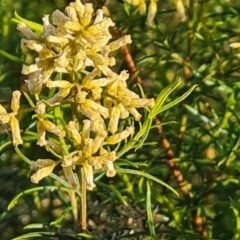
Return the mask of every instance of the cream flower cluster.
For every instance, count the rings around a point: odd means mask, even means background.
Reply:
[[[43,30],[41,36],[36,34],[22,22],[18,26],[18,30],[23,34],[22,45],[34,51],[38,54],[34,64],[28,66],[24,65],[22,73],[28,76],[26,83],[30,93],[36,98],[35,110],[37,121],[38,146],[48,147],[62,156],[61,162],[65,176],[72,187],[78,187],[73,171],[75,164],[83,167],[87,184],[87,188],[91,190],[95,187],[93,174],[95,169],[105,168],[107,176],[112,178],[116,173],[113,163],[116,159],[117,154],[110,145],[118,144],[134,134],[134,126],[128,126],[124,129],[120,128],[120,121],[132,116],[136,121],[140,121],[141,115],[136,108],[146,107],[153,108],[155,99],[142,99],[135,93],[128,89],[126,81],[130,75],[124,70],[119,74],[114,73],[111,68],[116,62],[114,57],[109,56],[110,53],[127,44],[131,43],[131,37],[127,35],[117,40],[110,42],[112,36],[109,31],[109,27],[114,26],[113,20],[104,16],[103,10],[97,10],[96,14],[91,3],[82,4],[80,0],[76,0],[67,6],[64,13],[58,10],[54,11],[51,17],[47,15],[43,17]],[[57,163],[51,159],[40,159],[32,163],[32,169],[36,171],[32,176],[32,181],[37,183],[44,177],[51,173]],[[64,126],[59,125],[57,121],[48,118],[48,112],[61,105],[67,106],[72,109],[72,120],[66,112],[63,120],[69,122]],[[5,111],[0,109],[0,121],[5,122],[14,121],[14,116],[10,118]],[[62,150],[61,139],[71,146],[70,153]],[[57,138],[58,142],[49,140],[49,133]],[[51,97],[46,99],[50,91],[55,93]],[[14,145],[21,144],[21,140],[15,141]],[[13,112],[18,111],[18,107],[14,108]]]

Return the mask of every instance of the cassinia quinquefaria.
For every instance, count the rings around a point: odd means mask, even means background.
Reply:
[[[50,148],[62,157],[60,161],[66,178],[73,189],[78,187],[73,170],[74,166],[79,165],[83,167],[88,189],[92,190],[95,186],[93,173],[95,169],[105,168],[107,177],[113,177],[116,173],[113,162],[117,159],[116,152],[111,149],[111,145],[115,145],[128,138],[134,134],[134,126],[125,126],[124,130],[119,127],[121,121],[131,116],[138,122],[142,116],[136,109],[142,107],[154,107],[154,99],[142,99],[135,93],[128,89],[126,81],[130,75],[125,71],[116,74],[110,68],[116,64],[116,59],[108,54],[131,42],[131,37],[127,35],[115,41],[110,41],[112,37],[109,31],[109,27],[114,26],[114,22],[109,18],[104,16],[103,11],[98,9],[95,13],[91,3],[82,4],[80,0],[76,0],[67,6],[64,13],[58,10],[54,11],[50,18],[49,14],[43,17],[43,30],[40,35],[35,33],[23,22],[18,25],[18,29],[24,36],[21,41],[22,46],[33,51],[38,55],[33,64],[23,66],[22,73],[28,76],[26,82],[29,91],[34,98],[35,105],[34,110],[37,121],[36,130],[38,138],[37,144],[42,147]],[[9,124],[12,132],[14,146],[23,143],[20,132],[19,121],[17,117],[20,107],[20,91],[13,91],[11,108],[12,112],[8,113],[4,107],[0,105],[0,120],[2,124]],[[37,183],[43,178],[49,175],[59,162],[52,159],[39,159],[33,162],[31,167],[35,172],[31,177],[32,182]],[[68,106],[72,111],[72,118],[63,112],[64,123],[60,124],[54,119],[48,117],[52,110],[60,106]],[[69,146],[66,151],[61,144],[63,140]],[[50,92],[55,93],[48,97]],[[54,136],[57,141],[52,141]]]

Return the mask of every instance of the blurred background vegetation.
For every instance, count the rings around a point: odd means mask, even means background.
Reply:
[[[162,89],[180,77],[184,80],[182,86],[172,93],[166,102],[171,102],[189,89],[192,85],[197,84],[198,88],[183,102],[156,117],[155,123],[176,122],[152,129],[147,142],[152,144],[147,145],[135,152],[130,152],[118,160],[117,165],[135,169],[150,174],[172,186],[179,194],[179,198],[161,185],[151,182],[140,176],[120,172],[115,178],[107,179],[101,175],[96,179],[97,187],[93,192],[88,192],[88,223],[89,229],[87,237],[95,239],[222,239],[240,239],[240,204],[239,200],[240,160],[240,128],[239,124],[240,112],[240,64],[237,49],[230,48],[229,44],[240,41],[240,2],[236,0],[195,0],[183,1],[187,18],[186,21],[181,21],[173,0],[157,1],[158,9],[152,26],[145,25],[147,14],[140,15],[136,7],[119,0],[91,1],[96,9],[106,5],[112,18],[116,23],[116,27],[112,30],[116,39],[123,34],[131,34],[133,42],[130,47],[117,53],[118,60],[117,71],[127,69],[133,74],[128,85],[137,90],[136,81],[141,84],[148,97],[156,97]],[[42,180],[38,186],[29,181],[30,170],[15,152],[4,129],[0,128],[0,135],[0,239],[12,239],[23,234],[33,234],[17,239],[82,239],[74,230],[69,193],[60,184],[49,178]],[[63,10],[70,1],[62,0],[47,1],[43,0],[0,0],[0,103],[8,107],[12,91],[23,87],[24,80],[21,74],[22,63],[31,61],[31,56],[24,56],[21,51],[20,42],[21,38],[12,19],[15,11],[24,18],[41,23],[43,14],[50,14],[56,9]],[[29,158],[36,159],[40,153],[36,145],[29,143],[20,148]],[[150,203],[155,230],[149,228],[150,216],[146,203]],[[9,202],[17,196],[18,200],[7,210]],[[124,201],[120,202],[115,190],[123,197]],[[26,118],[26,125],[31,122],[31,118]]]

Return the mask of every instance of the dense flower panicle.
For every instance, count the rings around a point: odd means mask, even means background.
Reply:
[[[91,190],[95,187],[93,174],[95,169],[105,168],[108,177],[112,177],[117,173],[113,166],[118,154],[111,150],[111,146],[126,141],[134,134],[134,128],[126,125],[125,130],[119,130],[120,120],[133,116],[135,120],[140,121],[141,115],[136,108],[147,107],[151,108],[155,105],[153,99],[143,99],[137,94],[128,89],[127,82],[129,75],[125,70],[118,74],[114,73],[111,68],[116,64],[116,59],[108,54],[131,42],[131,36],[127,35],[119,39],[109,42],[113,38],[108,29],[116,24],[111,19],[104,16],[103,10],[99,9],[95,14],[92,3],[82,4],[80,0],[76,0],[67,6],[64,13],[58,10],[54,11],[51,16],[47,15],[43,16],[43,32],[39,37],[23,23],[18,24],[18,29],[24,36],[21,42],[23,47],[35,51],[38,55],[34,63],[28,66],[23,66],[22,73],[28,76],[26,83],[30,93],[36,97],[36,105],[35,109],[37,121],[38,146],[50,148],[56,153],[62,155],[62,165],[65,176],[71,186],[76,189],[78,185],[72,169],[73,165],[82,165],[87,183],[87,188]],[[56,124],[54,120],[48,118],[48,113],[55,107],[62,104],[67,104],[74,108],[74,120],[70,119],[64,129]],[[40,168],[32,177],[32,181],[36,183],[51,173],[54,167],[50,160],[44,160],[48,166]],[[61,146],[48,139],[49,131],[54,139],[63,138],[72,146],[70,154],[60,150]],[[12,117],[0,106],[0,121],[7,124]],[[15,93],[12,102],[12,112],[17,112],[19,108],[19,93]],[[17,133],[14,139],[15,144],[22,143]],[[133,1],[135,5],[145,4],[145,0]],[[47,90],[51,91],[51,97],[42,96]],[[19,134],[16,125],[16,119],[13,119],[14,126]],[[63,74],[68,77],[62,79],[58,78]],[[53,78],[55,73],[61,73],[57,77]]]

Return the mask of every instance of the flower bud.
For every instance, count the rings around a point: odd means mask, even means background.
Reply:
[[[140,4],[141,0],[125,0],[123,1],[132,5],[137,6]]]
[[[81,135],[80,134],[77,128],[77,125],[75,121],[70,121],[67,126],[68,129],[71,135],[72,140],[75,146],[76,145],[80,145],[82,141]]]
[[[110,116],[110,120],[108,126],[108,130],[113,134],[118,131],[118,126],[120,115],[121,113],[120,108],[118,104],[116,104],[111,110]]]
[[[91,121],[87,119],[83,120],[82,137],[84,139],[89,138],[91,129]]]
[[[38,71],[39,69],[38,65],[36,64],[32,64],[28,66],[27,65],[23,65],[22,72],[22,74],[26,75],[31,73],[34,72]]]
[[[125,106],[129,106],[135,108],[148,107],[153,108],[155,104],[155,102],[153,98],[149,99],[136,98],[132,98],[129,102],[129,99],[127,98],[125,99],[123,99],[123,105]]]
[[[46,140],[46,142],[45,146],[53,150],[56,154],[61,155],[62,155],[63,150],[61,146],[60,146],[54,142],[50,140]]]
[[[93,167],[91,165],[90,166],[86,160],[83,164],[83,167],[86,181],[87,185],[87,189],[89,190],[93,190],[93,189],[96,185],[94,184],[94,180]]]
[[[20,134],[20,130],[19,123],[17,119],[18,118],[12,117],[10,119],[10,125],[12,133],[13,141],[13,145],[16,146],[20,144],[23,144],[23,141]]]
[[[63,167],[63,171],[66,179],[67,179],[67,181],[73,189],[77,189],[78,187],[77,181],[72,169],[71,165],[70,167]]]
[[[114,51],[127,44],[128,44],[132,43],[131,36],[129,35],[125,35],[125,36],[119,39],[109,43],[110,51]]]
[[[10,121],[10,117],[7,112],[5,108],[0,104],[0,123],[3,124],[8,123]]]
[[[136,109],[137,108],[133,108],[129,107],[131,108],[126,108],[126,109],[129,113],[133,115],[135,120],[138,121],[140,120],[142,116]]]
[[[145,0],[140,0],[140,2],[138,6],[138,8],[140,15],[144,15],[146,12],[146,4]]]
[[[49,105],[52,106],[59,105],[62,100],[68,96],[71,90],[70,88],[60,88],[60,90],[51,98],[45,101],[43,102],[45,102]]]
[[[13,111],[13,112],[17,112],[19,110],[20,106],[20,102],[21,92],[19,91],[15,91],[12,93],[12,97],[11,108]]]
[[[106,160],[105,165],[107,169],[107,171],[106,176],[109,177],[114,177],[116,174],[117,173],[115,169],[114,170],[114,165],[112,161],[107,161]]]
[[[20,22],[17,26],[17,30],[18,30],[28,39],[38,39],[38,36],[29,28],[27,26],[24,22]]]
[[[10,120],[10,116],[7,114],[0,114],[0,122],[1,124],[5,124],[9,122]]]
[[[37,113],[37,117],[40,118],[44,118],[46,111],[46,104],[42,101],[38,101],[36,105],[36,108],[35,112]]]
[[[104,18],[104,13],[102,9],[98,9],[96,12],[96,16],[94,21],[93,24],[95,24],[102,21]]]
[[[186,16],[184,6],[182,0],[174,0],[174,3],[177,11],[179,15],[181,21],[186,21]]]
[[[54,88],[59,87],[57,88],[62,88],[67,89],[65,88],[70,88],[74,85],[72,84],[68,81],[64,80],[57,80],[53,81],[49,80],[48,82],[47,80],[46,86],[51,89]]]
[[[81,18],[82,19],[84,12],[85,11],[84,6],[80,0],[76,0],[75,2],[71,2],[70,5],[70,6],[74,8],[76,12],[78,17],[78,22]]]
[[[148,7],[148,13],[147,18],[146,25],[151,26],[153,23],[153,21],[155,17],[157,10],[157,0],[151,0]]]
[[[103,143],[107,134],[106,131],[99,131],[98,133],[97,131],[97,135],[94,139],[92,145],[92,154],[94,154],[99,150]]]
[[[60,138],[64,138],[66,134],[64,130],[60,129],[58,126],[51,122],[47,120],[44,120],[44,126],[45,130],[54,134]]]
[[[84,4],[84,9],[85,7],[84,11],[85,9],[83,16],[80,20],[81,23],[84,27],[90,24],[92,16],[94,10],[93,8],[93,4],[91,3],[88,3]]]
[[[76,11],[74,7],[70,5],[71,6],[67,6],[65,9],[66,14],[70,17],[71,21],[76,22],[78,22],[79,21]]]
[[[104,118],[108,118],[109,117],[109,113],[108,109],[99,104],[94,101],[89,99],[85,99],[85,101],[80,104],[80,109],[82,113],[83,114],[89,118],[91,118],[93,114],[97,113],[101,114]]]
[[[36,161],[31,161],[31,171],[38,171],[40,169],[50,166],[55,165],[55,161],[50,159],[39,159]]]
[[[134,133],[134,127],[128,127],[123,131],[121,132],[111,136],[107,138],[106,144],[113,145],[118,143],[125,139],[130,135],[133,135]]]
[[[37,123],[37,128],[38,138],[37,145],[41,146],[41,147],[46,145],[47,141],[46,143],[46,134],[44,124],[44,122],[41,118]]]
[[[119,107],[121,113],[120,116],[122,119],[127,119],[125,118],[129,117],[129,113],[124,106],[123,106],[120,102]]]
[[[92,117],[91,115],[91,130],[95,132],[100,132],[104,130],[105,128],[105,124],[103,118],[99,115],[101,114],[96,113],[93,113]]]
[[[31,180],[32,182],[37,184],[41,180],[45,177],[49,176],[52,172],[55,166],[56,166],[56,162],[50,159],[38,159],[36,162],[32,161],[31,164],[31,170],[36,170],[38,171],[31,176]]]
[[[59,10],[55,10],[52,14],[52,23],[57,26],[59,27],[63,27],[63,26],[66,22],[70,20],[70,18],[66,16]],[[44,25],[45,26],[49,25],[50,23],[46,21]]]
[[[77,162],[79,158],[79,155],[78,155],[80,151],[74,151],[69,154],[63,156],[62,163],[61,165],[64,167],[74,166],[72,165]]]
[[[46,37],[53,35],[57,34],[56,33],[56,28],[50,23],[49,19],[49,15],[45,14],[42,19],[43,23],[43,36]]]
[[[39,94],[41,92],[42,88],[42,83],[39,79],[41,75],[41,71],[39,70],[40,71],[36,71],[28,74],[28,77],[30,77],[26,80],[25,81],[27,85],[28,89],[31,94]]]
[[[88,157],[92,156],[92,149],[93,139],[91,138],[87,138],[85,139],[84,140],[83,155],[83,156]]]

